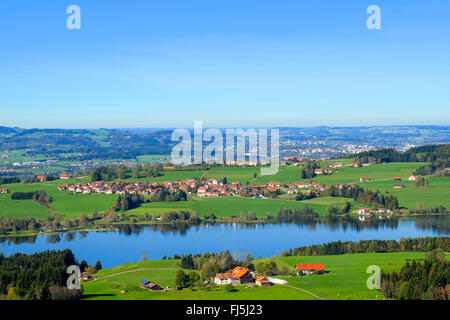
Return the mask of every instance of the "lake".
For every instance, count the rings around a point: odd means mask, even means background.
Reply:
[[[84,258],[89,264],[93,264],[99,259],[104,267],[110,267],[140,260],[144,252],[151,259],[160,259],[164,256],[171,256],[175,254],[192,253],[217,252],[224,250],[251,252],[254,258],[275,256],[288,249],[308,245],[334,241],[353,241],[373,239],[392,239],[399,240],[404,237],[448,236],[450,227],[450,216],[442,216],[388,219],[384,221],[364,222],[355,220],[351,221],[310,221],[298,223],[244,224],[224,224],[189,226],[174,226],[170,225],[158,226],[124,225],[117,231],[68,232],[55,235],[47,235],[27,237],[0,238],[0,249],[6,256],[19,252],[28,254],[46,250],[71,248],[79,262]]]

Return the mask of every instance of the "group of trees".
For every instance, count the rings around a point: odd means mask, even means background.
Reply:
[[[120,179],[124,179],[131,178],[135,179],[144,178],[152,178],[157,177],[161,175],[162,167],[161,165],[137,164],[133,166],[120,165],[116,167],[110,167],[102,166],[95,169],[91,174],[91,181],[108,181]]]
[[[39,191],[29,192],[15,192],[11,194],[11,199],[14,200],[27,200],[31,199],[41,205],[45,206],[49,206],[51,199],[49,195],[43,190],[37,190]]]
[[[8,257],[6,257],[0,254],[0,294],[9,299],[26,299],[55,300],[68,299],[72,300],[81,298],[82,290],[70,290],[65,286],[69,275],[66,272],[69,265],[78,265],[71,250],[67,249],[62,251],[47,251],[30,255],[22,254],[18,253]]]
[[[314,218],[318,216],[318,214],[314,209],[307,206],[303,207],[293,208],[279,208],[277,215],[278,220],[293,220],[304,217],[312,217]]]
[[[157,192],[150,195],[148,199],[145,199],[143,195],[139,194],[131,194],[127,193],[123,195],[119,195],[117,200],[113,206],[114,211],[125,211],[133,209],[137,207],[142,203],[147,202],[168,202],[183,201],[187,201],[187,195],[184,191],[180,190],[172,193],[166,190],[162,190]]]
[[[338,215],[347,214],[350,212],[351,208],[351,203],[347,202],[345,204],[340,207],[341,206],[328,206],[326,212],[327,210],[327,215],[331,216]]]
[[[21,218],[13,217],[0,217],[0,234],[5,234],[9,232],[26,231],[36,231],[42,229],[46,229],[47,231],[64,229],[67,230],[74,228],[87,226],[91,224],[93,220],[98,217],[92,217],[92,219],[83,214],[80,214],[79,218],[68,219],[64,219],[60,217],[50,216],[45,219],[38,220],[32,217]]]
[[[450,262],[445,259],[445,255],[441,249],[436,249],[426,254],[426,257],[422,265],[419,261],[413,260],[410,264],[409,260],[402,268],[400,272],[393,271],[392,273],[381,272],[381,286],[380,291],[385,297],[393,299],[410,300],[420,300],[424,299],[441,300],[450,300]]]
[[[408,212],[411,214],[422,214],[420,215],[427,214],[436,214],[447,213],[449,212],[446,207],[442,206],[431,207],[425,208],[422,202],[420,202],[417,204],[417,208],[412,208],[408,209]]]
[[[362,240],[357,242],[353,241],[345,242],[340,241],[301,247],[288,250],[283,252],[283,256],[300,256],[323,255],[334,255],[360,253],[389,252],[418,252],[431,251],[437,249],[441,249],[447,252],[450,250],[450,237],[426,237],[424,238],[403,238],[399,241],[393,240]]]
[[[200,280],[200,276],[197,272],[193,271],[190,272],[186,274],[183,270],[178,270],[176,275],[174,287],[178,290],[189,287],[199,286],[199,288],[202,284],[202,281]]]
[[[167,190],[162,190],[151,194],[148,199],[149,202],[170,202],[183,201],[187,201],[187,193],[182,190],[178,190],[175,192],[170,192]]]
[[[414,182],[414,185],[417,187],[421,187],[428,186],[429,184],[429,180],[426,179],[422,176],[417,176]]]
[[[254,270],[254,266],[252,263],[253,258],[250,253],[245,254],[242,252],[234,252],[232,255],[228,250],[218,253],[206,253],[202,255],[198,254],[194,255],[190,254],[181,256],[181,268],[191,270],[200,270],[200,279],[204,281],[214,277],[218,273],[227,272],[236,267],[236,266],[240,266]]]
[[[340,188],[333,185],[322,193],[324,196],[339,197],[349,198],[353,198],[356,202],[370,206],[375,208],[380,207],[392,210],[395,210],[399,208],[398,199],[394,196],[383,195],[378,191],[375,192],[371,190],[365,189],[358,185],[352,186],[345,186],[345,185]]]
[[[315,177],[316,176],[315,171],[315,169],[319,168],[319,163],[313,160],[305,159],[303,161],[303,169],[301,173],[301,178],[304,179],[311,179]]]
[[[3,177],[5,178],[0,178],[0,185],[4,184],[8,184],[19,183],[21,182],[20,178],[16,177]]]
[[[38,178],[38,177],[39,176],[35,175],[31,177],[27,177],[22,180],[23,183],[36,183],[41,182]],[[48,181],[53,181],[59,179],[59,176],[54,175],[52,174],[48,174],[46,175],[45,176],[45,180]]]
[[[119,195],[117,200],[114,204],[113,207],[115,211],[125,211],[130,210],[136,208],[140,204],[144,202],[145,202],[145,200],[143,196],[139,194],[129,194],[127,193],[123,195]]]

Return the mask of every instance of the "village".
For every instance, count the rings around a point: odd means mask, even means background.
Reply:
[[[294,184],[283,184],[274,181],[263,184],[252,185],[254,184],[243,185],[238,181],[228,183],[224,180],[212,179],[203,180],[191,179],[161,182],[132,182],[128,181],[106,182],[96,182],[72,184],[67,184],[58,186],[58,191],[67,191],[75,193],[90,194],[94,193],[111,194],[135,194],[148,195],[155,194],[162,191],[167,191],[171,193],[182,191],[187,194],[202,197],[237,196],[262,198],[284,193],[291,194],[301,193],[300,189],[310,189],[303,192],[305,193],[318,195],[320,191],[324,191],[326,187],[320,183],[299,181]]]

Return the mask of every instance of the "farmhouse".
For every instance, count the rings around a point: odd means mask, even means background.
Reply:
[[[401,181],[402,180],[401,177],[394,177],[393,180],[396,181]]]
[[[64,180],[71,179],[73,176],[70,174],[61,174],[60,177],[60,179]]]
[[[360,182],[369,182],[372,180],[368,177],[361,177],[360,180]]]
[[[262,276],[261,276],[257,278],[255,282],[256,282],[256,284],[262,287],[272,286],[273,285],[272,282],[271,282],[266,278]]]
[[[315,169],[315,174],[319,174],[317,175],[322,174],[323,174],[323,169],[318,168],[320,169]]]
[[[83,281],[88,281],[91,277],[89,273],[87,272],[83,272],[81,275],[81,276],[80,280]]]
[[[139,286],[144,289],[147,289],[151,291],[157,291],[162,290],[162,287],[146,279],[142,279],[139,283]]]
[[[234,285],[238,285],[240,284],[240,280],[238,278],[234,277],[232,273],[217,273],[215,277],[214,278],[214,283],[220,285],[230,284]]]
[[[396,184],[395,186],[394,184],[394,189],[400,189],[405,188],[405,184]]]
[[[4,188],[0,188],[0,194],[4,194],[9,193],[9,190]]]
[[[253,277],[250,273],[249,269],[241,267],[238,266],[231,271],[232,275],[239,280],[241,284],[248,283],[253,283],[254,281]]]
[[[281,183],[279,182],[270,182],[266,185],[268,185],[268,187],[272,188],[276,187],[280,187],[281,185]]]
[[[410,181],[415,181],[417,177],[415,175],[411,175],[408,179]]]
[[[41,182],[45,181],[46,179],[46,177],[44,176],[37,176],[36,179]]]
[[[369,215],[371,213],[371,209],[369,208],[361,208],[357,210],[357,213],[360,215]]]
[[[319,274],[323,274],[326,272],[325,268],[323,264],[297,264],[294,269],[295,272],[299,275],[306,275]]]

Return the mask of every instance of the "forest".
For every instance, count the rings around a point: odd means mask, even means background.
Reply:
[[[403,238],[399,241],[393,240],[362,240],[357,242],[353,241],[343,242],[340,241],[327,243],[317,245],[305,246],[283,251],[283,256],[301,256],[324,255],[335,255],[359,253],[397,252],[428,252],[436,249],[440,249],[447,252],[450,251],[450,237],[425,237],[423,238]]]
[[[66,272],[68,267],[72,265],[78,265],[74,255],[71,250],[66,249],[61,251],[50,250],[30,255],[17,253],[8,257],[0,253],[0,299],[54,300],[75,300],[80,298],[82,293],[81,289],[68,290],[66,282],[69,276]]]
[[[415,260],[409,261],[402,268],[400,272],[393,271],[393,273],[381,272],[381,286],[380,291],[386,298],[405,300],[450,300],[450,262],[446,260],[444,252],[440,249],[436,249],[426,254],[423,264],[419,261]]]

